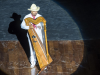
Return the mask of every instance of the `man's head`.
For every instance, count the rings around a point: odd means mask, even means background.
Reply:
[[[37,11],[31,11],[31,13],[33,16],[37,16],[35,15],[39,12]]]
[[[27,10],[31,11],[32,15],[35,16],[38,12],[40,9],[40,7],[35,5],[36,4],[32,4],[30,8],[30,9]]]

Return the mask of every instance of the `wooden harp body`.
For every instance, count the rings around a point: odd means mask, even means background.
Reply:
[[[49,64],[53,61],[48,52],[48,46],[47,41],[46,28],[46,20],[42,17],[38,17],[35,21],[34,19],[29,17],[29,18],[24,19],[27,26],[29,26],[29,22],[36,24],[41,23],[39,22],[43,22],[44,26],[45,40],[45,46],[44,46],[36,32],[34,28],[32,29],[28,29],[28,34],[29,32],[30,39],[34,48],[36,55],[39,65],[40,69],[42,70]]]

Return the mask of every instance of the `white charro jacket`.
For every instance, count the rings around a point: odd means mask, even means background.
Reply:
[[[37,30],[35,27],[35,30],[39,37],[42,43],[45,45],[45,41],[44,30],[43,22],[41,22],[35,26],[41,26],[41,29],[37,28]],[[31,53],[30,57],[30,61],[32,65],[36,64],[36,59],[35,52],[32,46],[30,38],[28,32],[27,34],[28,39],[30,50],[30,55]],[[21,28],[27,30],[29,29],[29,26],[27,26],[24,20],[24,19],[29,17],[33,18],[31,14],[31,13],[27,15],[26,15],[23,20],[21,24]],[[43,16],[37,13],[37,16],[36,14],[35,19],[41,16]]]

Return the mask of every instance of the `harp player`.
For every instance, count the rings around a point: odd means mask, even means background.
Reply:
[[[46,38],[42,35],[44,35],[43,32],[43,24],[41,21],[39,24],[35,25],[31,23],[29,23],[29,26],[26,26],[26,24],[24,20],[26,18],[30,17],[34,19],[38,18],[39,17],[43,15],[38,14],[38,12],[40,9],[40,7],[35,5],[36,4],[32,4],[30,8],[28,10],[32,13],[27,14],[24,18],[21,24],[21,28],[24,29],[28,30],[29,29],[34,28],[39,37],[43,44],[44,42],[44,40],[42,39]],[[27,36],[30,50],[30,56],[29,60],[31,64],[32,65],[29,67],[33,68],[36,64],[36,60],[37,62],[36,57],[36,55],[34,49],[33,49],[31,41],[28,33],[27,32]]]

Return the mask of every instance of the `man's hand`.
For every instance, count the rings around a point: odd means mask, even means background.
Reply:
[[[41,29],[41,26],[36,26],[40,29]]]
[[[30,25],[29,28],[32,29],[34,28],[33,25]]]
[[[29,24],[29,28],[32,29],[34,28],[32,24],[30,22]]]
[[[32,29],[34,28],[32,24],[30,22],[29,24],[29,28]],[[37,26],[37,28],[41,29],[41,26]]]
[[[30,27],[32,25],[30,21],[29,24]]]

